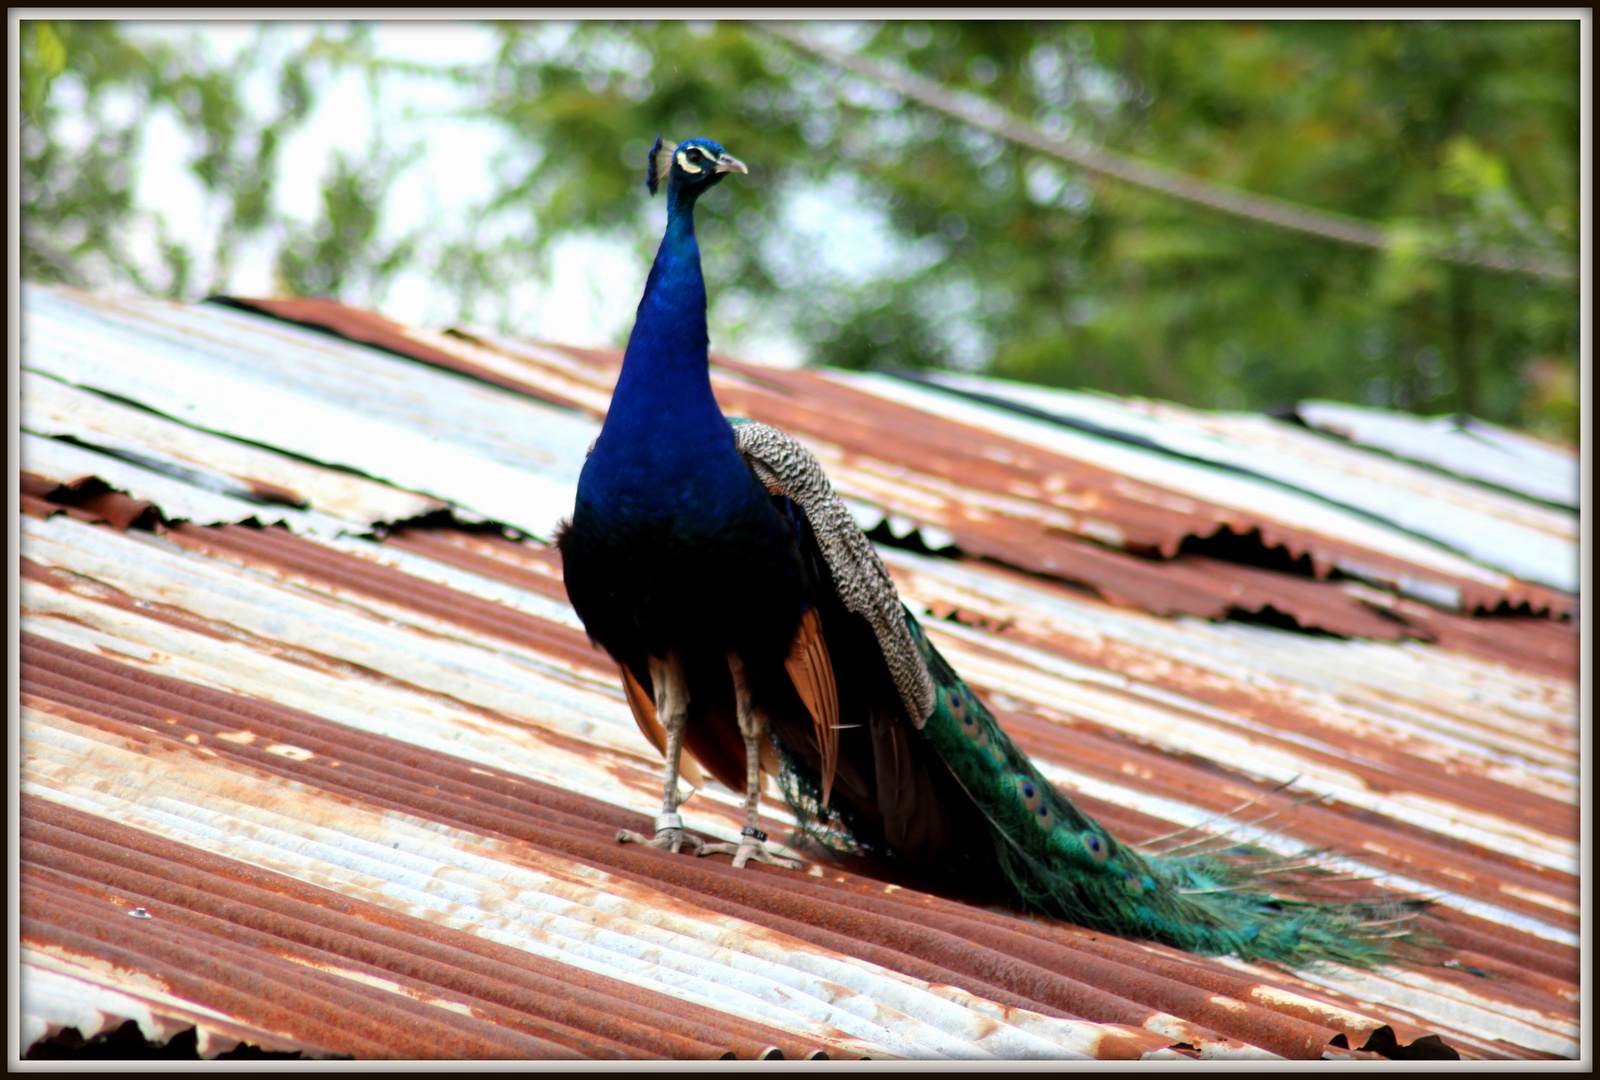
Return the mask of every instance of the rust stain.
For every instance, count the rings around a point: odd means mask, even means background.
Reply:
[[[239,478],[256,497],[265,502],[284,505],[300,509],[307,509],[310,505],[310,500],[292,489],[257,478],[245,476]]]
[[[179,844],[31,796],[24,796],[25,863],[77,876],[87,872],[117,888],[151,891],[146,904],[194,920],[223,918],[239,932],[252,932],[260,950],[344,958],[383,978],[405,977],[418,992],[466,994],[473,1008],[520,1012],[518,1023],[571,1042],[587,1031],[590,1048],[628,1046],[630,1057],[655,1055],[707,1059],[730,1053],[747,1059],[776,1044],[799,1057],[819,1049],[766,1027],[394,912],[303,882]],[[397,1004],[378,996],[378,1016],[393,1012]]]
[[[32,516],[47,517],[52,513],[63,512],[76,519],[88,523],[108,523],[118,530],[154,525],[160,516],[152,503],[114,490],[98,477],[86,476],[64,482],[22,471],[21,490],[25,507]]]

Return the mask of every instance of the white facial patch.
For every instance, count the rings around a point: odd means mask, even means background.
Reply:
[[[676,161],[679,166],[687,172],[694,174],[702,173],[703,169],[700,165],[692,164],[688,157],[688,150],[680,151],[676,154]]]

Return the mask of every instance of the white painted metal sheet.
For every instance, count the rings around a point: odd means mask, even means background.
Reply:
[[[969,376],[939,376],[935,381],[962,391],[991,396],[1145,440],[1185,457],[1249,471],[1298,491],[1375,517],[1409,533],[1420,535],[1495,569],[1570,592],[1578,591],[1577,516],[1440,474],[1254,414],[1207,414],[1164,403],[1132,401]],[[1264,501],[1284,488],[1258,479]]]
[[[1366,446],[1560,506],[1579,507],[1579,465],[1576,455],[1486,422],[1473,420],[1468,430],[1461,430],[1452,416],[1425,418],[1331,401],[1308,400],[1296,406],[1296,412],[1310,425]]]
[[[549,536],[560,517],[569,513],[584,452],[599,430],[594,420],[516,394],[332,338],[226,309],[129,299],[113,300],[30,285],[23,289],[23,335],[26,366],[71,384],[115,394],[183,422],[381,479],[541,536]]]
[[[22,430],[48,437],[68,436],[95,447],[131,456],[191,478],[190,483],[226,495],[250,495],[252,481],[265,482],[303,497],[311,508],[365,532],[374,524],[409,520],[443,508],[447,504],[356,475],[323,467],[182,424],[104,398],[33,371],[21,373]]]

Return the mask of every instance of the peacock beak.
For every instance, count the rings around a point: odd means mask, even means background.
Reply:
[[[729,154],[724,153],[719,156],[714,172],[719,173],[737,172],[743,174],[748,174],[748,170],[743,162]]]

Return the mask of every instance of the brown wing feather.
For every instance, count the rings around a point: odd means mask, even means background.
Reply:
[[[626,697],[638,726],[647,739],[665,757],[667,746],[666,732],[658,717],[655,705],[650,695],[625,665],[619,663],[618,667],[621,674]],[[698,790],[704,786],[704,778],[692,754],[686,751],[680,754],[679,771],[680,778],[691,787]]]
[[[746,766],[744,746],[731,693],[727,702],[710,702],[691,698],[689,724],[685,734],[685,756],[692,754],[710,775],[734,792],[743,794],[746,790]]]
[[[839,707],[833,667],[816,607],[810,607],[803,615],[785,664],[789,676],[812,718],[821,755],[820,775],[823,807],[828,803],[838,759],[839,733]]]
[[[763,772],[773,777],[777,777],[780,773],[781,763],[778,753],[770,738],[763,738],[760,744],[759,752],[760,756],[760,765]]]

